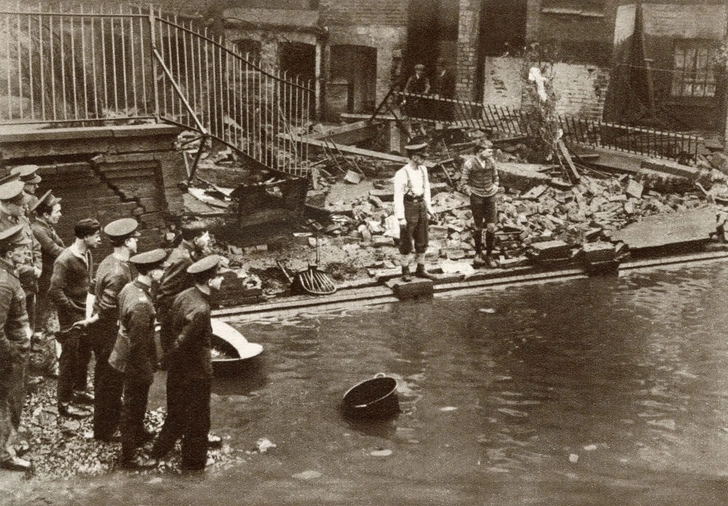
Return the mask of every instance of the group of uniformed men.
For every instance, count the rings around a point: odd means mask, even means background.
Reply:
[[[54,229],[61,216],[61,200],[49,191],[37,198],[35,194],[41,179],[34,164],[14,167],[0,182],[0,468],[24,472],[33,464],[22,455],[30,449],[27,442],[16,441],[25,397],[30,339],[56,339],[61,349],[58,371],[57,402],[59,416],[77,418],[93,417],[94,439],[106,442],[121,441],[121,465],[126,468],[154,467],[182,439],[182,468],[189,470],[205,469],[208,445],[219,443],[219,438],[208,436],[210,425],[211,349],[210,292],[219,289],[222,279],[218,272],[222,258],[209,253],[209,234],[204,225],[196,222],[182,226],[181,243],[168,255],[163,248],[138,253],[139,225],[133,217],[112,221],[103,230],[114,249],[98,266],[94,278],[92,253],[102,242],[102,228],[97,219],[87,218],[74,223],[74,242],[67,248]],[[147,456],[141,448],[155,437],[144,424],[148,395],[156,368],[167,369],[167,415],[162,429]],[[156,323],[160,325],[161,359],[157,357],[155,337]],[[88,366],[94,355],[93,389],[88,385]],[[56,314],[58,331],[51,329]]]

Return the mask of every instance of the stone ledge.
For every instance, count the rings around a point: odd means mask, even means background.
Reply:
[[[22,127],[14,127],[12,131],[0,133],[0,144],[4,143],[36,141],[45,141],[75,139],[86,139],[142,137],[162,135],[177,136],[181,131],[181,127],[165,124],[147,124],[143,125],[113,126],[42,129],[28,125],[27,129]]]

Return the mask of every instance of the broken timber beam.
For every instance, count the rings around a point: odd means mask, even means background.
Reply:
[[[351,154],[375,158],[387,161],[401,163],[407,163],[408,158],[398,155],[394,155],[387,153],[359,148],[335,143],[335,145],[343,152]],[[295,136],[291,138],[286,134],[279,134],[279,136],[298,142],[305,143],[309,145],[324,148],[330,148],[332,142],[327,143],[325,140],[321,140],[304,137]]]
[[[320,140],[325,138],[338,144],[351,145],[371,139],[377,135],[378,129],[378,124],[366,120],[352,123],[333,128],[319,134],[310,134],[307,138],[312,139]]]
[[[571,183],[575,184],[580,181],[580,177],[578,173],[567,148],[562,140],[557,140],[558,147],[561,153],[566,162],[567,173]]]

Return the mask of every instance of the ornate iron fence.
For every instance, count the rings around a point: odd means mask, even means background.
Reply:
[[[294,141],[310,124],[313,90],[310,83],[288,78],[284,73],[251,60],[195,25],[195,21],[164,16],[161,12],[137,10],[133,12],[0,12],[0,124],[37,124],[39,128],[82,126],[98,124],[132,124],[142,122],[170,122],[198,132],[205,138],[212,138],[269,167],[297,175],[306,175],[307,146]]]

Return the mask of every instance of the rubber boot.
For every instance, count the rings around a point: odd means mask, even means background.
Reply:
[[[483,243],[482,230],[475,230],[473,234],[475,250],[475,257],[472,265],[476,268],[480,267],[484,265],[483,250]]]
[[[490,268],[497,268],[498,264],[492,256],[492,252],[494,248],[495,238],[495,233],[490,231],[486,231],[486,256],[485,261],[486,265]]]

